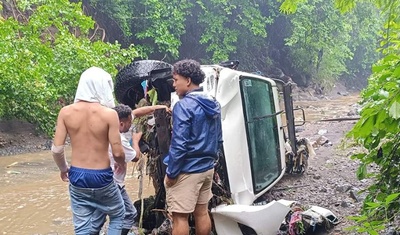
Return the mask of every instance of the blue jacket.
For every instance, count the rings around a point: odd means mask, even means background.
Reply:
[[[180,100],[176,103],[173,109],[173,124],[171,144],[169,153],[163,161],[167,166],[166,173],[169,178],[175,178],[181,173],[197,173],[204,172],[213,168],[217,157],[218,148],[222,141],[221,119],[220,106],[218,102],[210,96],[206,94],[199,88],[188,93]]]

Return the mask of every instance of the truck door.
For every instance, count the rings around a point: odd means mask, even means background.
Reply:
[[[244,119],[248,148],[249,158],[251,170],[253,189],[255,195],[263,193],[277,182],[284,172],[284,152],[282,148],[283,138],[281,131],[281,127],[280,112],[275,84],[272,80],[260,77],[255,77],[243,75],[240,78],[240,87]]]

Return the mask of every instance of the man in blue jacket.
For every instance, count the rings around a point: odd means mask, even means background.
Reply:
[[[205,77],[204,73],[200,68],[200,64],[193,60],[183,60],[174,64],[173,69],[173,85],[177,94],[181,99],[174,105],[173,112],[173,126],[171,144],[168,156],[163,161],[167,165],[165,181],[166,195],[168,210],[172,214],[173,224],[172,235],[185,235],[189,234],[188,215],[193,212],[195,220],[196,235],[209,235],[211,230],[211,221],[208,212],[208,203],[212,196],[211,190],[214,170],[214,165],[217,158],[217,154],[218,148],[222,141],[220,106],[214,98],[204,92],[199,84],[203,82]]]

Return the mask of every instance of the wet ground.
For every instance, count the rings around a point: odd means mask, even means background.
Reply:
[[[348,120],[353,118],[356,119],[360,106],[356,103],[360,100],[358,94],[350,94],[345,96],[337,96],[331,99],[325,98],[320,100],[295,102],[295,105],[304,108],[307,120],[304,126],[297,127],[297,137],[307,137],[313,144],[316,156],[308,160],[309,167],[303,175],[286,175],[272,188],[268,194],[268,198],[277,200],[282,199],[293,200],[298,202],[306,209],[312,206],[319,206],[328,209],[339,219],[340,223],[329,230],[322,230],[319,234],[326,234],[341,235],[348,234],[352,235],[356,233],[347,230],[348,227],[355,224],[348,217],[359,213],[365,194],[361,193],[363,189],[365,189],[371,184],[371,180],[358,180],[355,173],[359,167],[359,162],[351,159],[350,156],[361,150],[351,142],[343,137],[352,129],[357,120]],[[327,119],[344,119],[347,121],[320,121]],[[326,143],[322,145],[318,144],[322,137]]]
[[[42,234],[73,234],[73,230],[68,193],[68,184],[61,181],[58,170],[53,161],[49,150],[32,153],[9,156],[0,156],[0,234],[19,234],[23,235]],[[310,199],[315,195],[314,203],[326,205],[340,203],[346,199],[335,198],[330,201],[317,196],[331,191],[330,187],[333,187],[332,192],[336,192],[334,188],[340,186],[328,180],[334,180],[330,174],[332,168],[338,163],[341,182],[348,183],[343,178],[351,178],[353,183],[355,165],[351,165],[350,161],[345,153],[337,157],[333,157],[342,137],[352,126],[355,122],[317,122],[321,119],[341,117],[345,117],[356,110],[355,104],[358,100],[357,94],[348,96],[338,96],[332,99],[326,99],[310,101],[295,102],[295,105],[305,109],[307,122],[305,127],[299,127],[299,135],[309,137],[312,141],[319,137],[318,132],[322,129],[327,129],[326,137],[334,144],[329,147],[320,147],[316,149],[317,158],[311,165],[311,170],[303,177],[296,178],[284,177],[283,181],[275,188],[286,187],[301,184],[314,184],[312,189],[307,189],[306,195],[299,190],[279,190],[277,197],[294,200]],[[127,191],[133,200],[138,199],[138,180],[133,173],[133,162],[129,167],[126,183]],[[153,194],[154,190],[148,182],[148,177],[144,177],[144,197]],[[338,210],[340,214],[341,206],[335,206]],[[341,231],[343,227],[339,227],[335,232]],[[351,213],[348,209],[344,208],[344,211]],[[325,183],[327,189],[322,189]],[[352,209],[358,207],[350,205]],[[67,156],[71,155],[67,150]],[[316,185],[322,186],[316,188]]]

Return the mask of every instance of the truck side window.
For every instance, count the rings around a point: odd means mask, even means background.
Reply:
[[[254,193],[258,193],[267,187],[279,177],[281,171],[280,150],[279,140],[275,107],[271,84],[267,81],[249,77],[242,77],[240,82],[244,114],[245,118],[247,137],[251,167]]]

